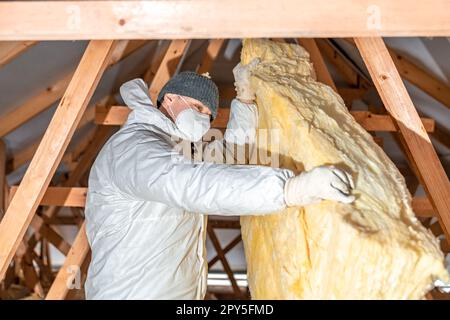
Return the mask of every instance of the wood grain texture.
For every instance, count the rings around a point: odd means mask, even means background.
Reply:
[[[382,39],[378,37],[372,38],[355,38],[355,42],[368,69],[374,83],[387,110],[396,122],[404,139],[405,146],[408,151],[418,170],[428,196],[436,212],[447,239],[450,239],[450,182],[434,149],[423,125],[415,108],[390,55]]]
[[[395,123],[389,115],[379,115],[366,111],[352,111],[351,113],[357,122],[369,131],[391,131],[393,132],[398,130]],[[125,122],[131,110],[125,106],[113,106],[109,108],[99,107],[96,108],[95,122],[100,125],[123,125]],[[225,129],[228,123],[230,108],[219,108],[217,117],[214,120],[211,125],[212,128]],[[434,130],[435,121],[430,118],[420,118],[426,131],[431,132]]]
[[[81,276],[79,273],[77,276],[77,272],[81,272],[81,267],[83,263],[88,255],[90,250],[88,241],[87,240],[85,223],[83,223],[71,248],[67,255],[66,259],[63,265],[60,269],[46,297],[46,300],[60,300],[65,299],[69,291],[70,287],[69,287],[74,277]]]
[[[190,41],[188,40],[172,40],[158,68],[149,88],[149,91],[152,102],[156,105],[156,100],[160,91],[169,79],[174,75],[181,60],[186,51],[189,47]]]
[[[183,39],[206,38],[315,37],[388,36],[450,36],[450,14],[448,0],[411,1],[401,0],[353,0],[350,6],[347,0],[318,0],[314,1],[300,0],[282,0],[278,1],[264,0],[203,0],[187,1],[183,0],[147,1],[124,1],[5,1],[0,3],[0,11],[3,17],[0,21],[0,40],[59,40],[92,39]]]
[[[66,75],[44,90],[28,99],[24,103],[13,108],[14,109],[0,118],[0,137],[4,136],[16,129],[28,121],[49,108],[61,98],[73,76],[73,71],[69,71]],[[107,66],[108,68],[118,63],[143,46],[147,41],[119,41]]]
[[[12,258],[20,243],[39,203],[42,198],[70,140],[97,85],[108,63],[115,42],[110,40],[103,41],[91,41],[82,58],[55,113],[26,173],[0,225],[0,279],[2,279]]]

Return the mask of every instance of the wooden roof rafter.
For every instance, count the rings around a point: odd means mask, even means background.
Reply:
[[[101,76],[105,70],[115,44],[114,41],[107,40],[105,41],[92,41],[87,48],[73,77],[69,84],[65,93],[39,146],[16,194],[10,203],[6,213],[0,224],[0,278],[2,279],[33,217],[35,211],[65,150],[88,103]]]
[[[166,82],[174,75],[177,70],[178,66],[189,48],[190,44],[190,40],[172,40],[153,78],[149,87],[149,93],[152,101],[156,106],[156,100],[159,92]]]
[[[356,121],[362,125],[367,131],[398,131],[390,115],[380,115],[365,111],[352,111],[351,113],[354,117]],[[128,115],[131,110],[126,106],[113,106],[106,108],[100,106],[96,108],[95,123],[102,125],[123,125],[125,122]],[[230,108],[219,108],[217,118],[212,122],[211,127],[222,129],[226,128],[229,116]],[[435,123],[434,119],[428,118],[420,118],[427,132],[433,132]]]
[[[335,92],[339,92],[330,74],[320,51],[315,39],[307,38],[301,38],[297,40],[298,44],[300,45],[308,51],[310,55],[310,59],[314,67],[317,77],[317,81],[321,82],[331,87]]]
[[[350,6],[346,0],[317,0],[313,2],[305,0],[245,0],[204,0],[186,1],[180,0],[152,1],[130,1],[5,1],[0,3],[0,8],[3,18],[0,22],[0,40],[35,40],[126,39],[193,39],[259,37],[356,37],[379,36],[450,36],[450,19],[446,0],[433,0],[412,3],[406,0],[389,1],[385,0],[354,0]],[[53,19],[47,19],[50,10]]]
[[[450,183],[448,178],[425,130],[417,112],[409,96],[386,46],[381,38],[373,37],[375,38],[355,38],[355,42],[369,71],[386,109],[395,121],[404,139],[405,147],[418,170],[423,185],[432,204],[435,209],[441,225],[446,235],[447,240],[450,241]]]
[[[41,92],[28,99],[8,113],[0,117],[0,137],[3,137],[19,127],[42,112],[49,108],[62,97],[73,75],[73,71],[71,71],[52,85]],[[130,41],[124,40],[122,41],[118,41],[118,45],[113,54],[111,60],[108,64],[107,69],[118,63],[149,42],[140,40],[136,41]]]
[[[40,202],[40,205],[47,206],[72,207],[77,207],[84,208],[86,202],[87,188],[85,187],[61,187],[48,187],[43,197]],[[425,197],[414,197],[412,201],[413,205],[413,209],[416,213],[418,217],[429,217],[434,216],[433,208],[429,200]],[[11,198],[17,190],[18,186],[12,186],[10,189],[11,194]]]
[[[33,96],[24,103],[17,107],[13,110],[0,118],[0,137],[8,134],[50,107],[61,98],[63,93],[62,89],[67,87],[68,75],[59,80],[45,91]],[[140,49],[150,42],[141,40],[131,41],[126,40],[119,41],[112,55],[108,68],[109,68],[119,63]],[[8,174],[16,170],[29,161],[30,161],[38,146],[41,138],[40,137],[24,148],[14,153],[8,158],[6,170]],[[88,107],[78,125],[77,130],[83,128],[86,124],[90,123],[94,120],[95,108],[95,104]],[[63,157],[63,162],[66,162],[72,156],[68,154]],[[96,104],[102,104],[101,100]],[[64,86],[60,84],[64,82]]]
[[[0,67],[1,67],[7,64],[33,46],[37,44],[37,41],[3,41],[5,42],[0,42]]]

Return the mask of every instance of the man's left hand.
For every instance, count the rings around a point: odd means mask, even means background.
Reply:
[[[256,99],[254,90],[250,87],[250,76],[255,67],[260,63],[260,59],[256,58],[246,65],[243,65],[240,63],[233,68],[233,73],[235,80],[235,87],[237,94],[236,98],[242,102],[247,103],[254,103],[255,97]]]

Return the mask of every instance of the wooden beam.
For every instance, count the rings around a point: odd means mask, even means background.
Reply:
[[[1,67],[7,64],[19,55],[21,54],[37,43],[36,41],[6,41],[0,43],[0,67]]]
[[[80,287],[73,287],[73,288],[69,290],[64,299],[67,300],[81,300],[86,298],[85,295],[84,284],[87,278],[88,269],[90,264],[91,258],[90,254],[88,252],[88,255],[84,260],[81,265],[80,270]]]
[[[408,163],[405,165],[400,165],[396,164],[398,169],[405,179],[405,181],[409,191],[410,191],[411,195],[415,194],[420,184],[416,174],[412,168],[411,170],[411,163],[408,159]],[[398,144],[398,142],[401,142],[396,138],[400,135],[396,134],[398,135],[393,134],[392,136]],[[402,145],[398,147],[402,148]]]
[[[163,58],[153,79],[149,88],[149,91],[152,102],[156,105],[156,101],[159,93],[162,88],[169,79],[174,75],[181,60],[187,49],[189,48],[190,40],[172,40]]]
[[[84,207],[86,202],[87,188],[83,187],[48,187],[39,205],[74,207]],[[433,216],[433,209],[429,200],[425,197],[414,197],[412,201],[413,209],[417,216],[424,217],[429,217]],[[218,220],[210,219],[209,221],[213,226],[215,228],[230,227],[235,228],[233,227],[239,228],[239,224],[234,221],[230,224],[227,224],[228,220]],[[64,221],[63,217],[59,218],[51,218],[50,221],[54,221],[55,224],[60,224],[59,220]],[[17,186],[12,186],[10,189],[13,195],[17,190]],[[73,224],[75,222],[71,220],[63,223]]]
[[[450,109],[450,87],[445,83],[413,62],[406,56],[397,52],[389,47],[388,49],[390,54],[396,67],[403,79],[405,79],[426,93],[446,107]],[[450,149],[450,133],[444,127],[437,125],[435,132],[433,133],[433,137]]]
[[[282,43],[286,43],[286,40],[283,38],[270,38],[270,40],[275,42]]]
[[[31,252],[35,255],[35,260],[37,263],[40,269],[40,273],[41,281],[45,282],[46,283],[51,282],[55,279],[54,278],[52,270],[52,262],[49,241],[45,238],[41,240],[41,241],[39,254],[37,255],[35,251]]]
[[[116,44],[114,49],[109,60],[107,68],[108,68],[118,63],[138,50],[144,46],[150,43],[150,41],[146,40],[135,40],[131,41],[127,40],[124,40],[120,41],[116,41]]]
[[[112,128],[105,126],[99,126],[96,131],[92,140],[92,143],[89,144],[87,150],[86,148],[84,152],[74,171],[71,172],[67,181],[63,183],[65,187],[70,187],[75,186],[82,177],[89,169],[94,161],[98,153],[105,143],[114,132]]]
[[[8,160],[7,165],[7,173],[10,173],[16,170],[26,163],[31,160],[37,149],[41,140],[42,139],[38,139],[33,142],[13,155],[11,159]],[[78,125],[77,129],[81,128],[88,123],[93,121],[95,116],[95,106],[88,107]],[[82,143],[75,145],[74,150],[70,150],[70,153],[64,155],[63,162],[65,162],[73,159],[73,157],[77,155],[76,153],[80,151],[79,149],[83,147]]]
[[[420,173],[417,167],[410,151],[406,147],[406,142],[403,136],[396,134],[392,134],[393,137],[404,154],[408,161],[408,165],[410,169],[410,171],[414,173],[414,177],[411,177],[407,180],[408,188],[413,195],[419,184],[419,183],[423,185],[424,183]],[[431,134],[435,139],[442,143],[446,146],[450,147],[450,134],[441,126],[436,122],[434,129]],[[395,57],[395,51],[386,46],[394,62],[399,57]],[[345,41],[352,45],[356,47],[356,44],[353,38],[346,38]],[[381,111],[383,114],[387,112],[385,107],[383,106]],[[407,65],[412,65],[411,69],[415,67],[412,62],[408,61]],[[408,73],[408,70],[403,69],[403,74]],[[375,108],[369,105],[369,110],[373,110]],[[402,65],[401,63],[397,63],[396,68]],[[421,115],[421,112],[417,110],[418,114]]]
[[[27,101],[19,106],[15,107],[9,112],[0,118],[0,138],[11,132],[40,113],[46,110],[62,96],[74,72],[70,72],[65,76],[52,85],[48,87],[40,93],[27,100]]]
[[[88,170],[95,157],[102,146],[113,132],[112,128],[105,127],[95,128],[94,136],[91,142],[84,151],[80,159],[67,180],[63,182],[63,186],[74,186]],[[60,207],[52,205],[44,212],[44,217],[48,223],[58,212]],[[35,228],[34,238],[40,238],[42,233],[45,233],[45,225],[40,228]],[[76,206],[84,206],[85,198],[82,197],[82,205],[72,199],[68,199],[61,204],[68,202]],[[113,98],[110,96],[101,100],[100,105],[103,103],[108,103]],[[48,188],[51,190],[47,190],[46,194],[54,199],[54,195],[52,195],[52,189]],[[34,248],[37,242],[30,244],[29,242],[29,247]],[[85,195],[88,190],[84,190]],[[51,203],[56,203],[53,199]],[[76,220],[73,224],[78,224]],[[79,202],[80,197],[77,198]]]
[[[373,139],[375,143],[377,143],[382,149],[384,146],[384,139],[382,137],[372,136]]]
[[[93,142],[89,145],[76,167],[70,174],[69,177],[63,184],[64,187],[74,187],[91,166],[92,162],[94,161],[97,154],[106,141],[111,135],[113,132],[112,127],[102,126],[96,129],[97,130],[94,136]],[[58,207],[52,206],[43,214],[48,218],[52,218],[58,211]]]
[[[273,37],[326,37],[401,36],[450,36],[450,19],[447,0],[431,0],[424,2],[372,0],[354,0],[350,6],[346,0],[317,0],[313,2],[305,0],[283,0],[274,2],[270,0],[208,0],[186,1],[182,0],[148,1],[129,0],[125,1],[5,1],[0,3],[0,11],[3,17],[0,22],[0,40],[65,40],[110,39],[179,39],[212,38]],[[50,13],[53,19],[47,19]]]
[[[18,169],[33,158],[34,153],[35,153],[40,142],[40,138],[39,140],[35,141],[23,149],[19,151],[15,154],[13,154],[12,158],[8,160],[6,168],[7,173],[10,173]],[[65,163],[70,166],[71,162],[74,161],[85,148],[87,143],[86,140],[90,139],[95,129],[93,129],[86,134],[80,142],[76,144],[73,148],[69,145],[69,150],[64,156],[62,160]],[[95,105],[87,108],[82,117],[78,125],[77,130],[83,127],[89,123],[93,122],[95,115]],[[97,105],[101,105],[103,100],[104,102],[112,97],[108,96],[101,100]]]
[[[92,142],[85,151],[74,169],[69,176],[69,177],[63,184],[64,187],[73,187],[81,178],[90,167],[100,149],[113,132],[111,127],[102,126],[102,127],[97,128]],[[53,205],[48,208],[44,213],[44,218],[47,220],[52,220],[57,213],[60,207],[65,203],[71,203],[72,205],[80,207],[85,205],[85,197],[87,193],[87,189],[76,189],[74,193],[68,188],[59,188],[59,196],[63,195],[63,198],[57,197],[53,194],[53,188],[48,188],[46,192],[47,196],[48,197],[52,198]],[[40,238],[41,232],[45,232],[45,230],[41,228],[35,228],[35,233],[34,237]],[[71,194],[75,195],[75,199],[70,197]],[[64,198],[64,194],[68,194],[68,196]],[[30,247],[35,247],[31,244],[29,244]]]
[[[310,58],[316,72],[317,78],[318,81],[328,85],[336,91],[343,99],[348,108],[350,109],[353,101],[362,97],[367,91],[365,88],[337,88],[326,65],[315,39],[305,38],[301,38],[296,41],[301,45],[310,53]],[[355,85],[362,81],[362,78],[349,66],[347,64],[345,59],[341,57],[333,57],[333,59],[338,60],[338,63],[342,63],[346,65],[345,67],[341,66],[344,72],[348,73]],[[334,51],[333,54],[337,54]]]
[[[40,140],[36,141],[35,141],[29,145],[17,152],[17,153],[13,154],[12,158],[8,160],[7,165],[7,172],[11,173],[12,172],[16,170],[26,163],[31,160],[37,149],[39,145],[40,141]]]
[[[395,51],[395,50],[388,48],[389,52],[397,69],[401,76],[403,78],[419,88],[432,97],[448,108],[450,108],[450,86],[428,72],[411,61],[408,57]]]
[[[225,39],[211,39],[213,40],[209,40],[209,43],[201,62],[198,68],[197,73],[202,74],[211,70],[213,64],[220,52],[225,42]]]
[[[431,203],[427,197],[414,197],[412,200],[412,204],[413,210],[418,217],[431,217],[435,215],[434,212],[433,205],[432,207]]]
[[[65,205],[70,204],[75,206],[84,207],[87,188],[76,188],[72,189],[59,187],[55,189],[51,186],[43,196],[48,200],[52,200],[47,204],[51,206],[45,212],[43,217],[47,224],[57,213],[59,208],[52,205]],[[73,186],[89,168],[99,150],[106,140],[113,132],[112,128],[104,127],[96,128],[93,141],[88,146],[77,165],[63,185],[68,186]],[[28,242],[28,250],[32,250],[42,237],[47,238],[59,250],[66,255],[70,248],[62,238],[50,227],[44,224],[41,217],[35,215],[32,222],[35,232]],[[77,224],[77,221],[71,221],[71,224]],[[107,97],[101,101],[108,101]],[[43,204],[41,200],[41,205]]]
[[[353,101],[360,99],[364,98],[363,97],[367,92],[367,90],[362,88],[338,88],[338,92],[339,94],[342,98],[347,106],[349,107],[351,106]]]
[[[436,222],[431,223],[431,221],[428,227],[433,234],[437,237],[443,234],[444,232],[440,224]]]
[[[44,295],[44,292],[42,286],[40,282],[39,277],[33,264],[33,261],[31,253],[27,252],[27,254],[25,255],[21,261],[22,266],[22,270],[24,278],[25,285],[33,292],[35,292],[41,299]]]
[[[350,85],[354,87],[359,88],[367,89],[373,86],[371,82],[362,77],[352,65],[351,61],[342,55],[337,49],[332,46],[328,40],[324,39],[317,39],[316,42],[321,52],[327,59],[331,63],[332,63],[341,74],[347,82]]]
[[[32,236],[28,242],[28,246],[32,252],[36,243],[43,238],[45,238],[49,240],[55,248],[59,250],[62,254],[67,255],[69,251],[71,246],[65,241],[61,235],[54,230],[54,229],[47,225],[43,218],[37,215],[35,215],[32,220],[31,225],[35,231],[39,230],[39,233],[37,232]]]
[[[357,122],[367,130],[370,131],[396,131],[398,130],[392,118],[388,115],[380,115],[365,111],[352,111],[351,113]],[[98,107],[95,118],[95,123],[103,125],[123,125],[125,122],[131,110],[125,106],[113,106],[109,108]],[[218,115],[211,125],[212,128],[226,128],[228,121],[230,109],[228,108],[218,108]],[[429,132],[433,132],[435,120],[428,118],[420,118],[425,128]]]
[[[78,223],[78,219],[72,216],[55,216],[49,219],[46,219],[46,222],[50,225],[77,225]]]
[[[450,300],[450,294],[441,292],[437,289],[433,289],[427,296],[427,299],[432,300]],[[431,299],[430,297],[431,295]]]
[[[235,98],[236,96],[236,91],[234,86],[232,83],[231,85],[223,83],[217,83],[217,87],[218,85],[220,99],[231,100]]]
[[[149,84],[151,83],[158,70],[171,42],[172,41],[166,40],[164,41],[160,40],[155,51],[155,52],[152,57],[151,60],[150,66],[144,74],[143,78],[146,83]]]
[[[112,106],[108,108],[104,107],[98,107],[96,112],[95,119],[95,123],[102,125],[123,125],[125,122],[131,110],[125,106]],[[218,108],[218,115],[211,125],[214,128],[226,128],[229,116],[229,108]]]
[[[68,151],[64,156],[62,160],[66,165],[69,169],[71,172],[75,164],[76,164],[80,157],[87,149],[92,142],[93,144],[93,140],[95,137],[96,127],[93,127],[81,137],[79,141],[71,147]]]
[[[394,49],[387,47],[390,54],[402,78],[408,81],[441,103],[448,108],[450,108],[450,87],[446,84],[420,67],[418,66],[407,57],[401,54],[398,54]],[[432,136],[438,141],[450,149],[450,132],[444,127],[436,123]],[[356,46],[354,40],[346,38],[345,40],[351,45]],[[373,106],[369,106],[369,110],[374,107]],[[419,115],[423,114],[419,110]]]
[[[70,71],[55,83],[36,95],[27,100],[26,102],[16,107],[11,111],[0,118],[0,138],[8,134],[39,114],[49,108],[61,98],[73,75],[73,71]],[[145,42],[139,41],[123,41],[119,41],[119,45],[113,53],[112,60],[108,62],[108,68],[116,64],[141,47],[142,47]],[[126,46],[123,45],[125,42]]]
[[[404,139],[405,147],[410,154],[421,176],[421,180],[446,235],[447,239],[450,239],[450,183],[447,176],[427,134],[416,110],[409,96],[398,72],[382,39],[378,37],[372,38],[355,38],[355,42],[367,67],[386,109],[395,120]]]
[[[46,300],[64,300],[70,290],[68,284],[76,272],[81,272],[81,268],[83,263],[88,256],[90,250],[88,241],[87,240],[85,223],[83,223],[62,267],[60,269],[46,297]]]
[[[7,157],[6,152],[7,151],[6,146],[3,140],[0,139],[0,222],[6,210],[6,204],[7,202],[6,197],[5,186],[7,185],[6,176],[6,166],[7,162],[6,161]]]
[[[305,38],[301,38],[297,39],[298,43],[304,47],[310,54],[310,58],[316,72],[317,80],[333,88],[343,99],[348,108],[350,109],[354,100],[359,99],[368,91],[364,88],[337,88],[326,65],[315,39]],[[355,85],[365,81],[360,75],[349,66],[347,64],[346,59],[339,57],[333,57],[340,63],[345,64],[345,66],[340,66],[344,71],[350,75]],[[367,82],[363,84],[367,87]]]
[[[437,222],[430,224],[428,227],[431,232],[437,237],[439,237],[444,234],[445,234],[441,227],[442,226],[438,223]],[[441,249],[445,254],[450,253],[450,246],[449,241],[445,239],[441,239],[440,241],[440,245]]]
[[[50,123],[16,194],[12,200],[4,217],[0,224],[0,279],[2,279],[12,258],[32,219],[35,211],[53,175],[93,93],[108,63],[115,41],[91,41],[86,50]]]
[[[81,148],[78,144],[67,156],[71,155],[75,157],[79,157],[79,153],[83,152],[81,159],[76,165],[69,177],[70,178],[63,183],[64,186],[73,186],[84,174],[90,166],[99,150],[108,137],[112,134],[112,128],[103,127],[94,129],[93,136],[88,145],[84,144],[87,148],[83,150],[77,150]],[[52,192],[52,188],[48,188],[43,198],[54,199],[46,204],[51,206],[45,211],[44,216],[47,220],[51,219],[58,211],[59,207],[53,206],[55,196]],[[41,234],[48,234],[44,225],[39,226],[35,230],[35,234],[33,235],[36,239],[41,237]],[[80,206],[84,206],[85,198],[82,197],[82,204],[70,197],[65,201],[67,205]],[[105,103],[112,97],[108,96],[108,97],[103,98],[99,104]],[[89,112],[89,108],[84,114],[82,119],[79,124],[81,127],[81,123]],[[30,243],[29,241],[29,247],[32,248],[37,244],[37,241]],[[58,201],[59,205],[64,205],[64,201]],[[59,196],[66,189],[60,189]],[[52,243],[55,247],[59,248],[59,244]],[[82,140],[87,140],[92,133],[89,132],[87,138]],[[47,200],[43,201],[39,204],[43,205]],[[68,190],[69,196],[72,192]],[[75,195],[80,194],[75,191]],[[33,219],[38,218],[35,215]],[[88,191],[84,190],[85,194]]]
[[[325,84],[329,86],[336,92],[338,91],[325,63],[317,45],[315,40],[310,38],[300,38],[296,41],[308,51],[310,55],[310,59],[313,65],[318,81]]]
[[[350,112],[357,122],[368,131],[386,131],[393,132],[398,131],[394,120],[391,116],[387,115],[374,114],[368,111],[352,111]],[[435,123],[434,119],[428,118],[420,118],[422,124],[427,132],[433,132]]]
[[[78,207],[84,207],[86,199],[87,189],[83,187],[48,187],[43,196],[39,204],[39,205],[50,206]],[[12,199],[18,188],[18,186],[12,186],[10,189],[10,198]]]
[[[434,138],[445,146],[450,149],[450,132],[449,130],[438,123],[436,123],[435,126],[435,130],[433,136]]]
[[[450,108],[450,86],[415,63],[407,56],[387,46],[388,50],[397,69],[402,78],[408,81],[435,99],[448,108]],[[347,38],[346,41],[355,46],[355,42],[351,39]]]
[[[224,219],[219,217],[215,217],[209,216],[208,219],[208,225],[211,225],[212,228],[217,229],[239,229],[241,228],[239,219]]]
[[[231,250],[242,240],[241,234],[239,234],[222,249],[223,253],[224,254],[228,253]],[[208,263],[208,268],[210,269],[214,264],[220,260],[219,256],[217,254],[215,257],[211,259]]]
[[[244,297],[244,294],[239,287],[233,273],[231,268],[221,247],[220,242],[217,237],[214,230],[210,224],[207,224],[207,231],[210,239],[216,251],[218,258],[221,262],[224,269],[231,283],[231,285],[235,294],[239,297]]]

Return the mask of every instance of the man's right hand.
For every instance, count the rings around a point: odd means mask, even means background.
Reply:
[[[304,206],[320,202],[322,200],[332,200],[347,203],[353,202],[356,198],[350,193],[354,187],[354,183],[350,174],[333,166],[319,166],[287,180],[284,190],[285,197],[285,201],[288,206]]]

